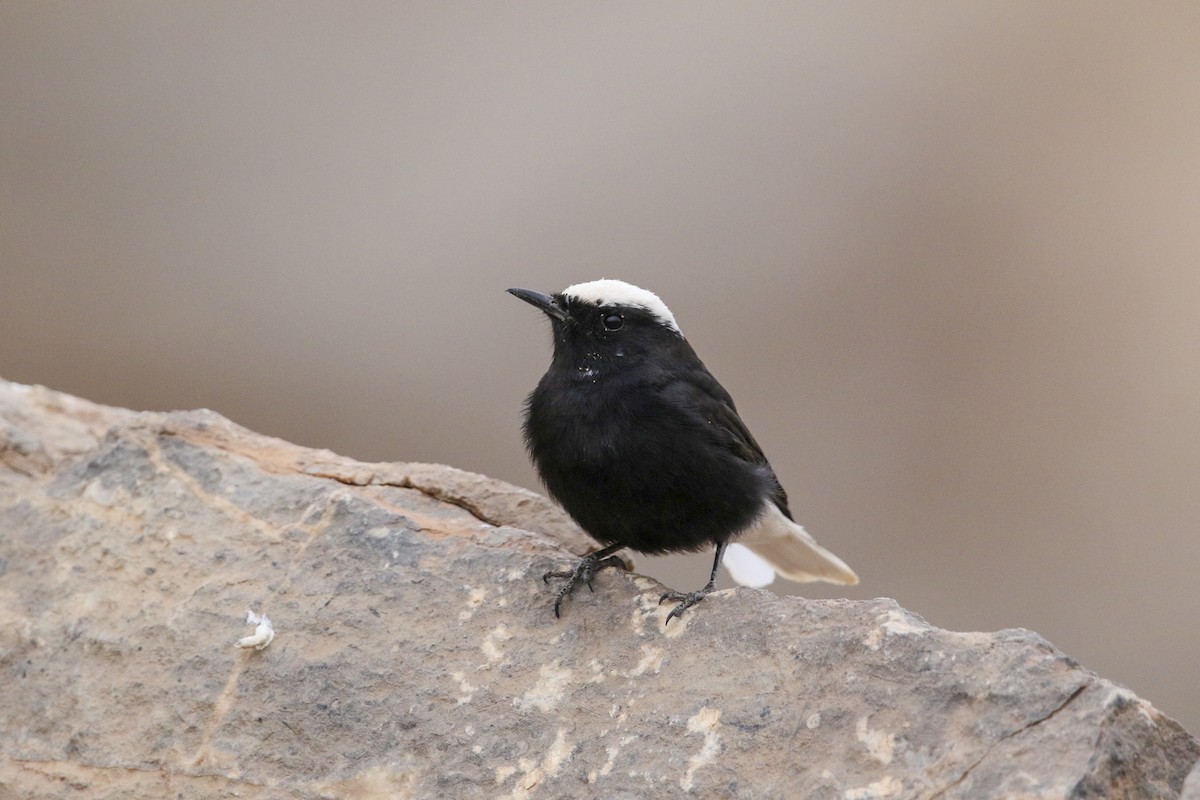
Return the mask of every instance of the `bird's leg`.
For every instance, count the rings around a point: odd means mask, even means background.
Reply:
[[[594,591],[592,581],[596,573],[604,568],[614,566],[625,567],[624,561],[613,554],[624,547],[620,544],[614,544],[585,556],[573,570],[561,571],[548,571],[543,576],[544,583],[548,583],[550,578],[568,578],[567,582],[558,592],[554,606],[556,618],[560,617],[561,602],[582,582],[587,584],[589,590]]]
[[[727,542],[723,541],[718,543],[712,570],[709,580],[706,585],[699,590],[687,593],[672,591],[664,593],[660,598],[659,605],[668,600],[676,600],[681,601],[668,615],[664,624],[668,624],[674,618],[682,615],[684,611],[702,600],[714,590],[718,571]]]

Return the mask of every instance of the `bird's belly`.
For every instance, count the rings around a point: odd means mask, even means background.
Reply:
[[[631,414],[610,414],[602,420],[576,416],[554,430],[544,430],[533,456],[547,489],[591,536],[605,544],[619,543],[645,553],[696,550],[724,540],[749,525],[761,511],[769,480],[760,469],[723,450],[706,447],[702,430],[680,430],[681,424],[659,418],[641,419]]]

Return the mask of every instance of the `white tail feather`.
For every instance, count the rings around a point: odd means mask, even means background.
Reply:
[[[725,551],[722,562],[732,578],[738,585],[760,588],[771,584],[775,579],[777,573],[772,565],[743,545],[738,543],[730,543]]]
[[[774,503],[767,501],[764,512],[755,523],[738,537],[737,541],[769,563],[779,575],[797,582],[822,581],[847,585],[857,584],[859,579],[852,569],[834,554],[822,547],[799,525],[786,517]]]

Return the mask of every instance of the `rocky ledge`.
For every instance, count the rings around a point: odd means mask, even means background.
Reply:
[[[562,513],[537,494],[449,467],[420,464],[365,464],[253,433],[211,412],[140,413],[104,407],[45,389],[0,382],[0,795],[7,798],[842,798],[1200,798],[1200,743],[1146,702],[1085,669],[1029,630],[958,634],[934,628],[892,601],[812,601],[745,588],[718,593],[667,628],[657,598],[663,587],[643,576],[607,571],[556,620],[539,575],[587,549],[588,541]]]

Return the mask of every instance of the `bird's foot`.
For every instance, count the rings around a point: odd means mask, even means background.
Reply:
[[[543,576],[543,582],[548,583],[551,578],[567,578],[568,580],[558,592],[554,606],[556,618],[561,618],[560,608],[562,601],[571,594],[580,583],[585,583],[590,590],[594,592],[593,579],[598,572],[607,567],[617,567],[626,568],[625,562],[617,556],[608,554],[612,549],[606,548],[583,558],[573,570],[559,571],[548,571]]]
[[[680,617],[684,611],[698,603],[714,591],[714,585],[711,583],[696,591],[686,593],[674,591],[669,591],[660,596],[659,605],[669,600],[680,601],[678,605],[668,613],[664,625],[668,625],[673,618]]]

